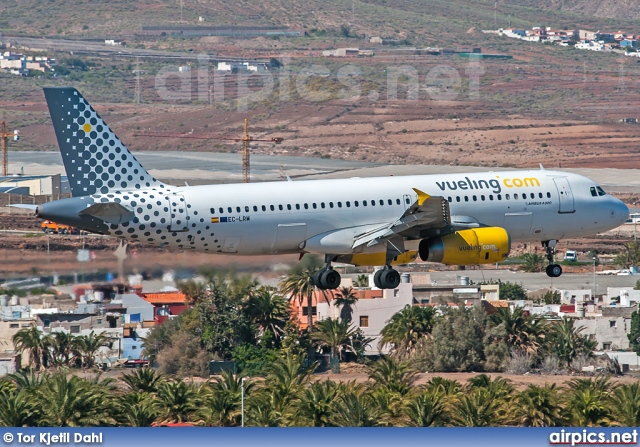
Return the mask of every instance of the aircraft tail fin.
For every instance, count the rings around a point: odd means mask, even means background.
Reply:
[[[45,87],[44,91],[71,190],[74,197],[119,190],[143,189],[153,187],[165,187],[162,183],[149,174],[79,92],[74,87]]]

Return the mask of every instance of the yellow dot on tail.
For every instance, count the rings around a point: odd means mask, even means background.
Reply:
[[[85,133],[87,133],[91,131],[92,127],[89,123],[85,123],[87,124],[84,124],[83,129]]]

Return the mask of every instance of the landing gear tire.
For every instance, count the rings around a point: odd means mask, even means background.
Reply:
[[[389,268],[384,268],[386,269],[378,270],[374,275],[374,283],[378,288],[383,289],[393,289],[397,288],[400,283],[401,278],[399,273],[395,269]]]
[[[562,272],[562,268],[560,265],[556,264],[551,264],[546,267],[546,272],[547,276],[554,278],[561,276]]]
[[[340,286],[341,280],[341,275],[336,271],[330,268],[329,269],[325,268],[316,272],[312,277],[312,283],[321,290],[325,290],[336,289]]]

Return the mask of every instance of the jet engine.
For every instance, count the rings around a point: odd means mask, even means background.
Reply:
[[[419,255],[423,261],[436,262],[448,265],[471,265],[497,263],[505,260],[509,254],[511,241],[506,229],[498,227],[486,227],[461,230],[437,238],[423,239],[419,245]]]

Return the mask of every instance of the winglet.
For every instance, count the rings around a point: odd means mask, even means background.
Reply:
[[[431,196],[416,188],[411,188],[417,193],[418,197],[418,201],[417,201],[419,206],[422,206],[424,202],[430,198]]]

